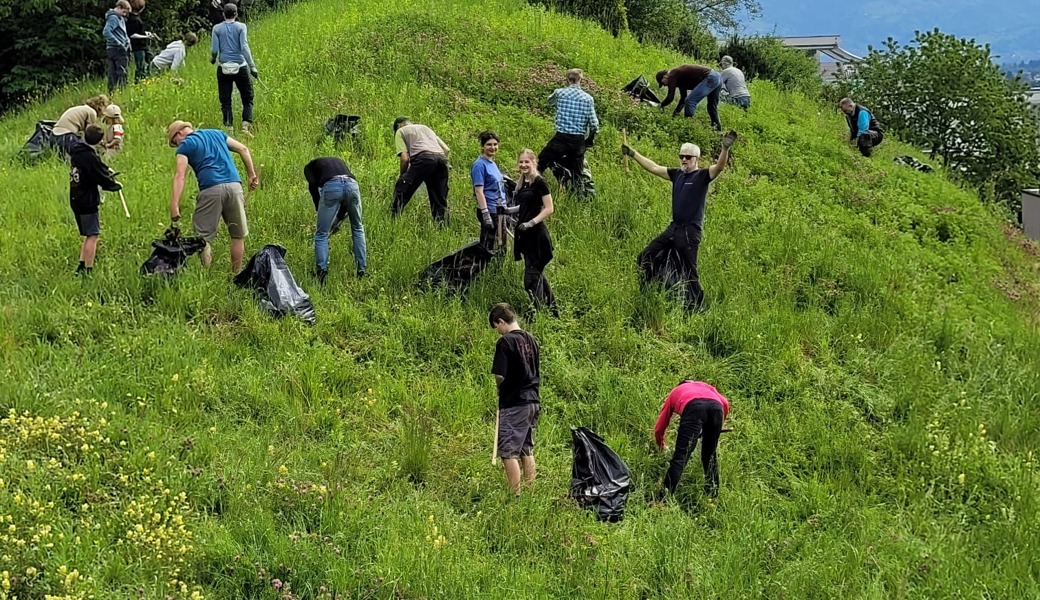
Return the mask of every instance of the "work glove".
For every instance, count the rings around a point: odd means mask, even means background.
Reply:
[[[533,227],[535,224],[533,220],[525,222],[518,225],[516,229],[520,232],[525,232]]]
[[[722,147],[725,149],[729,149],[736,141],[738,136],[736,132],[730,129],[722,138]]]
[[[485,208],[486,209],[481,209],[480,214],[481,220],[484,227],[489,229],[494,227],[491,216],[490,215],[489,210]]]
[[[590,147],[594,146],[596,132],[592,132],[585,140],[585,143],[586,147]]]
[[[254,68],[250,70],[250,72],[251,76],[255,79],[259,80],[260,78],[257,69]]]
[[[627,144],[622,143],[624,144],[621,145],[621,150],[623,155],[629,156],[633,156],[634,152],[632,148]]]
[[[211,64],[216,64],[217,56],[217,54],[211,54],[211,56],[210,60]]]

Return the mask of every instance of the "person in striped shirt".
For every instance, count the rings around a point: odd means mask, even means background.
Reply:
[[[584,73],[577,68],[568,70],[566,75],[568,86],[554,90],[548,102],[556,107],[555,125],[555,134],[538,156],[538,163],[545,170],[551,170],[560,183],[569,187],[575,182],[580,182],[585,160],[586,149],[593,145],[599,126],[593,98],[580,88]]]

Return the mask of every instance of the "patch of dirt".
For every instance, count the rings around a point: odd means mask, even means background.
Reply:
[[[1040,244],[1026,237],[1021,230],[1006,222],[1003,226],[1003,231],[1006,238],[1010,241],[1018,245],[1028,254],[1036,258],[1040,258]]]
[[[1027,269],[1018,268],[1008,260],[1003,260],[1004,275],[994,280],[994,285],[1003,292],[1011,299],[1032,306],[1032,312],[1036,319],[1040,319],[1040,245],[1029,239],[1017,228],[1010,224],[1004,224],[1002,228],[1004,234],[1008,241],[1021,248],[1030,257],[1034,259]]]

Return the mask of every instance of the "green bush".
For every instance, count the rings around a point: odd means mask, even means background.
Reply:
[[[774,82],[778,88],[786,90],[797,89],[809,92],[819,88],[820,82],[817,62],[803,52],[783,45],[779,39],[767,36],[738,37],[733,35],[718,51],[718,57],[728,55],[732,57],[736,66],[741,69],[748,80],[758,78],[767,79]]]

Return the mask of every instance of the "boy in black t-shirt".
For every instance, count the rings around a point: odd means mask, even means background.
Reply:
[[[499,303],[492,308],[489,315],[489,323],[501,336],[497,343],[492,368],[498,388],[498,411],[495,452],[502,460],[509,488],[515,495],[520,493],[521,469],[525,480],[528,484],[533,483],[536,475],[536,466],[533,454],[534,432],[540,412],[539,385],[540,358],[538,345],[534,337],[520,328],[516,321],[516,313],[508,303]]]
[[[103,139],[104,131],[100,126],[93,124],[86,127],[82,141],[74,141],[69,149],[70,163],[70,205],[74,214],[79,232],[83,237],[77,274],[89,274],[93,266],[100,229],[99,210],[101,199],[99,190],[118,191],[123,187],[114,178],[114,174],[102,161],[97,152],[96,147]]]

